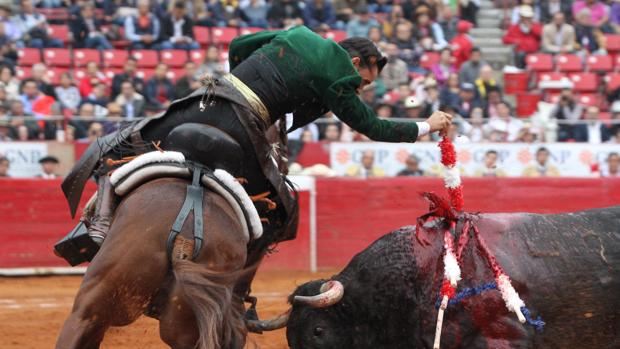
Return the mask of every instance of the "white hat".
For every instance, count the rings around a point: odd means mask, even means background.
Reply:
[[[531,6],[527,5],[522,5],[519,9],[519,15],[520,17],[533,18],[534,16],[534,12]]]
[[[417,99],[411,96],[407,98],[406,98],[404,103],[404,107],[408,109],[411,108],[417,108],[421,106],[422,105],[420,101]]]

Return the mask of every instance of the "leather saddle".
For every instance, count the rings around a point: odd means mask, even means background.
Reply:
[[[241,172],[244,154],[241,146],[230,135],[219,129],[208,125],[196,123],[187,123],[176,127],[170,132],[161,147],[168,151],[174,151],[181,152],[187,159],[203,165],[212,169],[222,169],[233,175],[237,175]]]

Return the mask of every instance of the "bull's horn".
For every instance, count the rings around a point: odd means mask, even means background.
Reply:
[[[294,296],[294,303],[306,304],[314,308],[321,308],[328,307],[337,303],[341,300],[344,294],[344,287],[341,282],[335,280],[331,280],[323,284],[320,289],[320,294],[313,296]]]
[[[250,320],[246,321],[246,325],[249,331],[255,333],[261,333],[264,331],[271,331],[276,330],[282,328],[286,326],[290,315],[291,309],[289,308],[286,312],[272,319],[266,320]]]

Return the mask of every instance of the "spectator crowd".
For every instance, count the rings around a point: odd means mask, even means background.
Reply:
[[[255,30],[288,28],[295,25],[305,25],[325,37],[363,36],[372,40],[389,59],[378,80],[361,92],[360,98],[383,118],[424,119],[438,109],[454,114],[456,121],[448,133],[455,142],[527,142],[568,141],[596,143],[620,143],[620,124],[603,120],[603,114],[620,121],[620,89],[605,91],[607,99],[600,105],[583,105],[570,87],[562,89],[548,111],[549,119],[561,121],[554,128],[517,117],[514,98],[505,92],[502,74],[486,60],[481,49],[474,46],[470,33],[476,25],[480,0],[440,1],[434,0],[134,0],[0,0],[0,141],[50,140],[89,142],[116,129],[119,121],[152,115],[166,108],[174,99],[182,97],[199,87],[205,74],[220,75],[227,71],[227,42],[206,42],[198,34],[229,28]],[[527,55],[540,52],[554,54],[575,53],[584,56],[606,52],[606,34],[620,34],[620,2],[592,0],[569,1],[549,0],[518,0],[505,19],[503,43],[514,46],[514,65],[519,68],[527,68]],[[103,61],[90,61],[78,70],[61,70],[40,60],[24,69],[22,60],[24,49],[99,49],[101,54],[118,49],[130,52],[122,67],[110,75]],[[290,134],[292,152],[307,142],[368,141],[364,137],[338,121],[338,116],[328,113],[317,122]],[[140,70],[140,59],[134,52],[157,51],[158,58],[171,49],[199,53],[201,60],[187,59],[183,66],[174,68],[160,60],[146,77]],[[413,157],[407,163],[406,173],[419,173]],[[67,38],[61,39],[50,29],[60,27],[67,29]],[[430,141],[432,136],[426,136],[420,141]],[[494,172],[482,168],[481,173]]]

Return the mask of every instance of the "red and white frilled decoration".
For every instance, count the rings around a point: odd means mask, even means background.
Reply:
[[[450,222],[450,228],[444,232],[444,275],[440,293],[441,303],[439,308],[433,349],[439,349],[444,312],[448,305],[450,299],[455,297],[458,282],[461,278],[461,270],[459,264],[463,247],[467,243],[470,225],[466,224],[461,235],[462,243],[459,243],[459,251],[455,253],[453,232],[456,228],[456,219],[454,213],[446,217]],[[463,188],[458,167],[456,165],[457,155],[453,144],[449,138],[444,136],[439,145],[441,152],[441,162],[445,168],[443,177],[445,186],[449,194],[449,202],[451,207],[457,214],[462,212],[464,204],[463,193]],[[473,231],[479,246],[494,273],[497,286],[508,309],[516,314],[522,324],[526,321],[521,309],[525,305],[511,284],[509,277],[505,274],[481,237],[477,228],[472,224]]]

